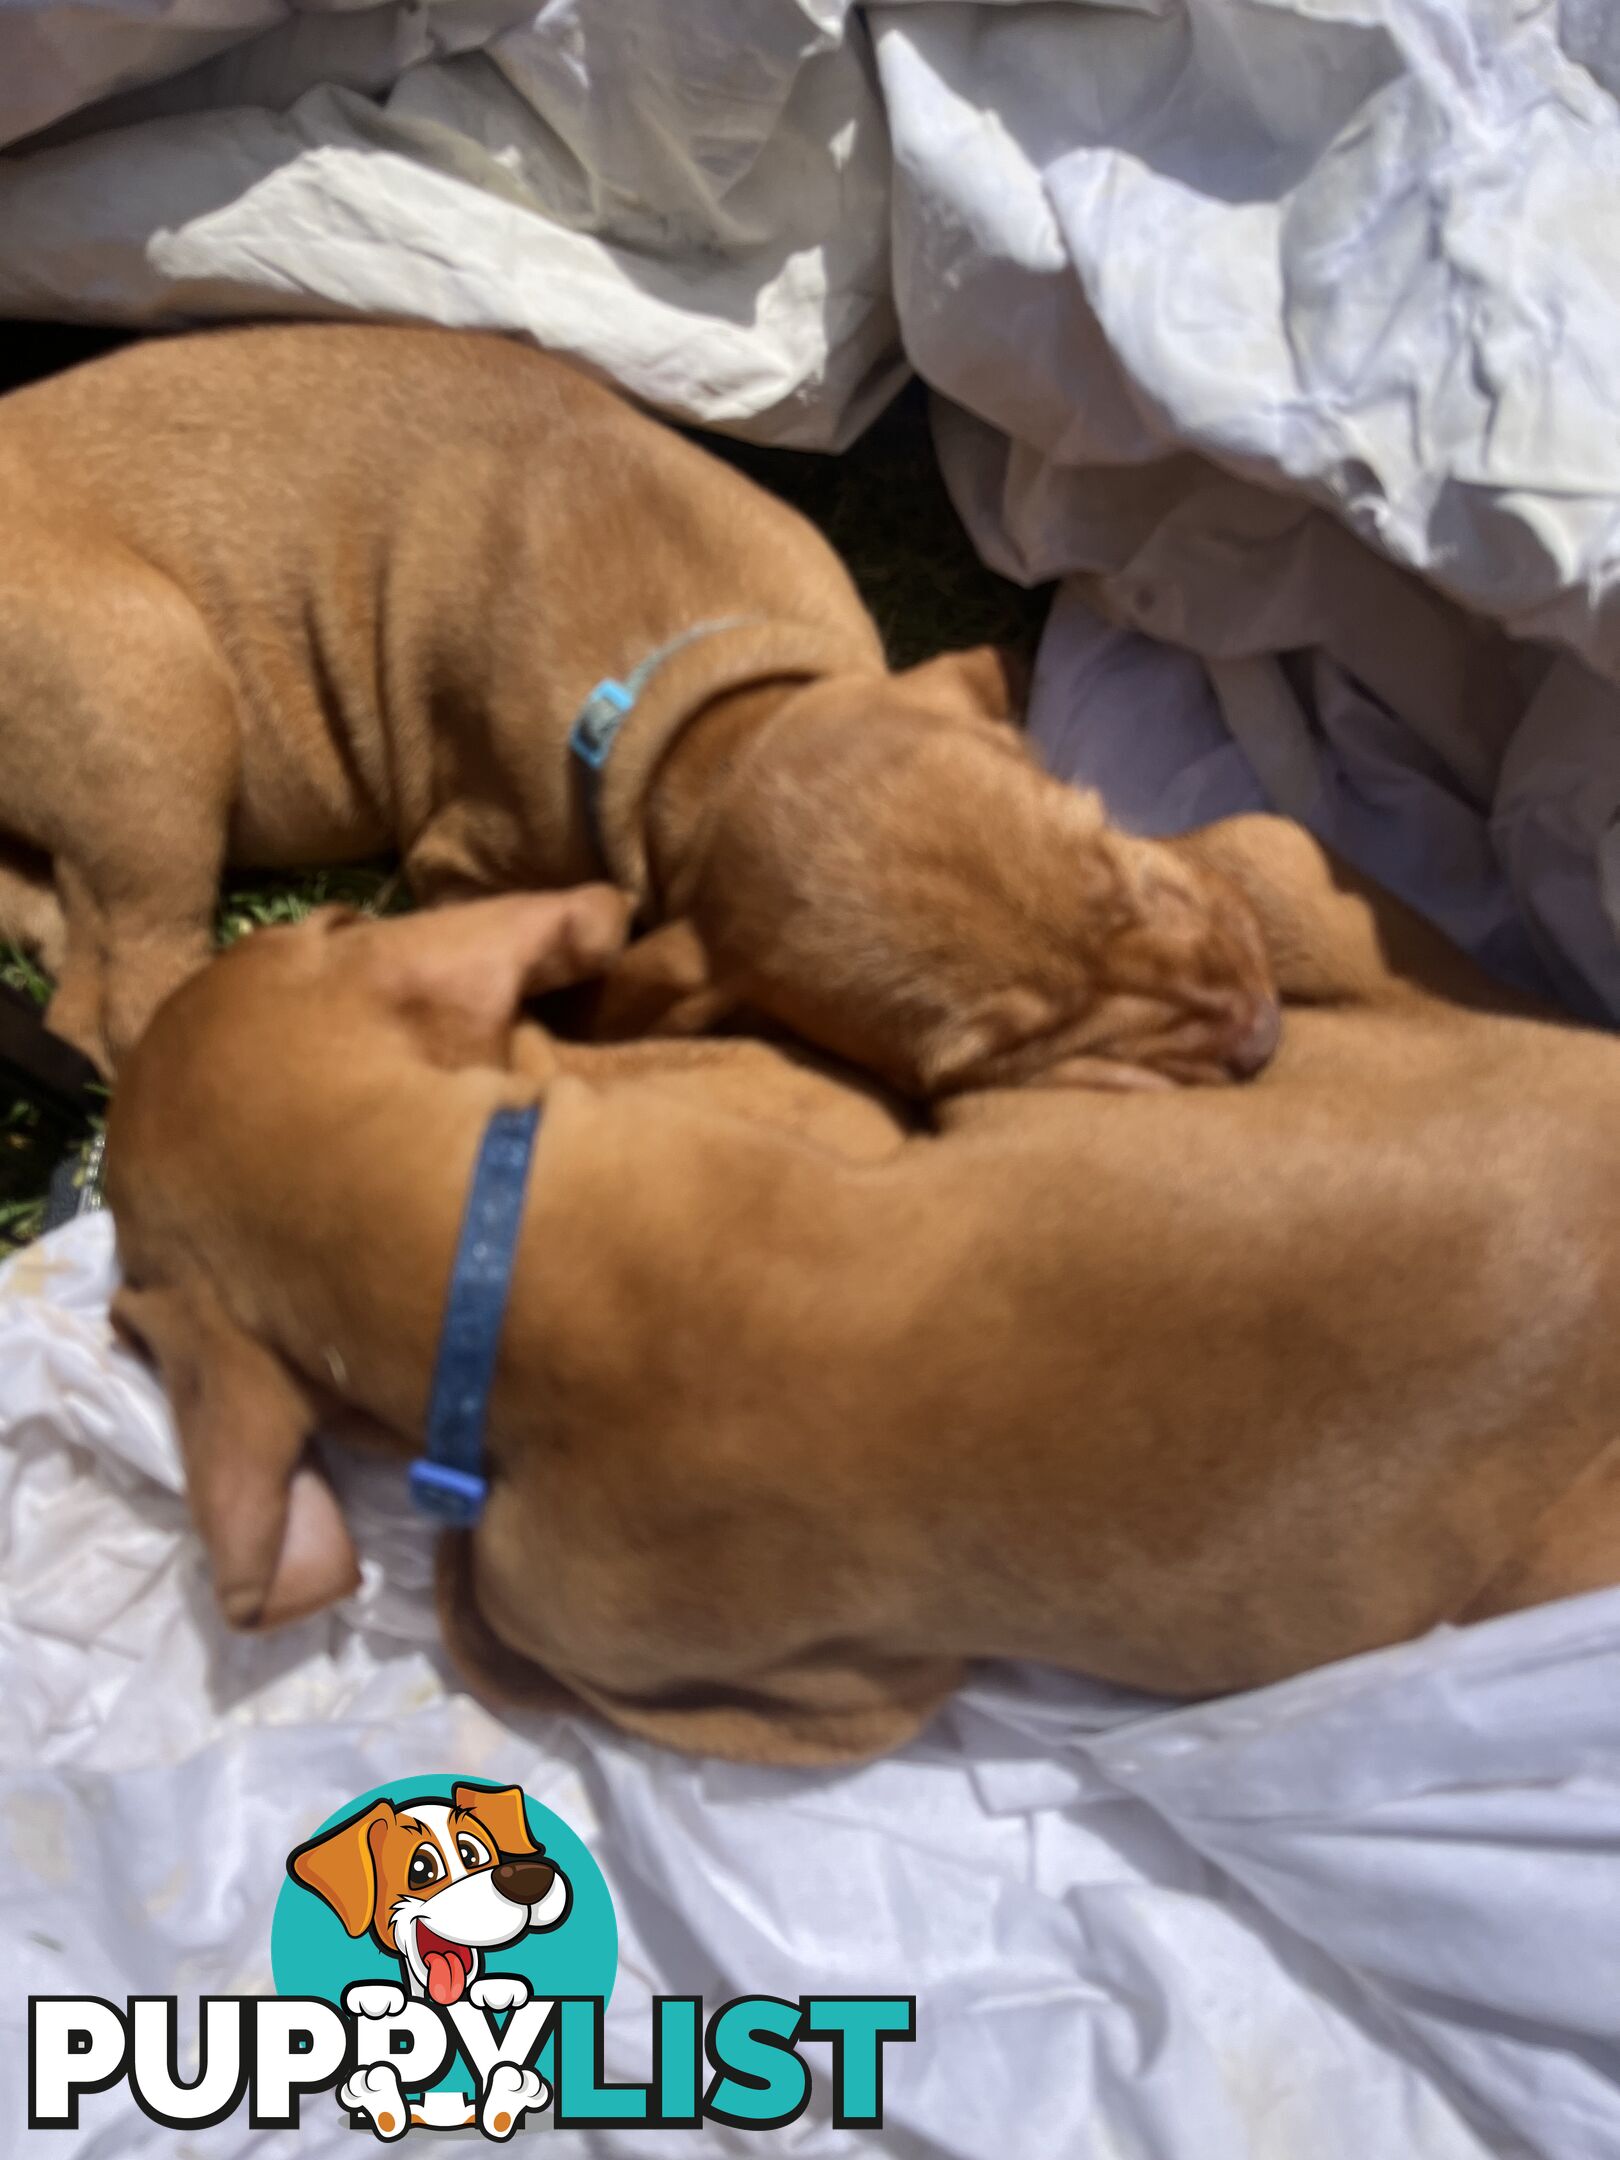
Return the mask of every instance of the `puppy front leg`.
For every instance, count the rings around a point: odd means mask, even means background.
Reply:
[[[110,1074],[137,1041],[165,999],[207,963],[212,951],[211,927],[224,853],[223,823],[215,834],[190,836],[195,844],[169,857],[158,875],[144,861],[133,874],[147,879],[147,890],[126,895],[118,890],[125,866],[103,855],[91,866],[67,860],[58,865],[58,883],[66,924],[66,949],[61,977],[47,1012],[48,1024]]]
[[[43,528],[0,536],[0,735],[7,835],[50,861],[63,924],[57,991],[48,1015],[51,1026],[110,1073],[169,992],[207,959],[218,884],[240,781],[240,733],[233,676],[197,609],[167,577],[121,552],[65,554]]]
[[[43,858],[31,860],[26,851],[13,851],[0,840],[0,939],[27,952],[53,981],[60,976],[65,958],[66,928],[61,906]]]

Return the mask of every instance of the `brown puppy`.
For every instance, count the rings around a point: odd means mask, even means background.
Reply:
[[[130,1063],[109,1138],[110,1190],[128,1282],[118,1314],[157,1353],[177,1409],[195,1509],[226,1610],[240,1623],[280,1619],[343,1592],[354,1562],[334,1501],[302,1456],[325,1390],[414,1445],[472,1160],[497,1105],[545,1100],[487,1433],[493,1486],[482,1521],[448,1550],[446,1625],[465,1658],[509,1689],[545,1672],[625,1726],[692,1749],[813,1762],[880,1751],[915,1730],[975,1655],[1035,1657],[1170,1693],[1247,1687],[1453,1619],[1620,1578],[1616,1302],[1620,1289],[1620,1045],[1594,1033],[1444,1001],[1423,980],[1466,965],[1408,917],[1335,874],[1303,833],[1261,818],[1195,840],[1249,883],[1305,996],[1279,1060],[1256,1087],[1088,1100],[1040,1090],[960,1098],[944,1135],[906,1136],[880,1105],[798,1072],[777,1098],[773,1052],[709,1043],[685,1071],[646,1071],[669,1047],[564,1052],[514,1017],[519,994],[605,961],[620,927],[608,894],[521,898],[385,925],[329,917],[252,939],[169,1004]]]
[[[689,916],[678,934],[639,950],[605,1016],[622,1028],[704,1026],[742,997],[918,1093],[958,1084],[1025,1045],[1029,1066],[1079,1079],[1222,1078],[1265,1062],[1277,1025],[1258,937],[1242,902],[1207,871],[1108,831],[1095,807],[1043,775],[1005,728],[1007,683],[990,655],[953,656],[895,676],[843,566],[807,521],[724,465],[557,360],[492,337],[373,325],[233,330],[136,346],[0,401],[0,934],[33,945],[59,981],[50,1023],[107,1067],[129,1047],[163,996],[204,960],[221,864],[312,865],[398,848],[415,894],[428,901],[611,875],[654,922]],[[637,695],[597,783],[567,749],[574,720],[604,677],[633,681]]]

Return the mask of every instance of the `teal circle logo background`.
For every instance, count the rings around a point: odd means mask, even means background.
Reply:
[[[610,1997],[617,1969],[617,1924],[608,1887],[588,1847],[559,1815],[524,1793],[524,1809],[530,1835],[567,1877],[573,1897],[565,1920],[553,1930],[528,1933],[488,1955],[488,1971],[522,1974],[537,1999],[562,1995]],[[339,2006],[347,1986],[361,1981],[402,1983],[402,1965],[367,1935],[351,1939],[337,1915],[320,1897],[288,1875],[282,1884],[273,1917],[270,1948],[273,1981],[278,1994],[321,1997]],[[458,1774],[395,1778],[361,1793],[310,1829],[300,1846],[385,1799],[399,1805],[412,1800],[450,1801],[454,1785],[491,1786],[491,1780]],[[553,2042],[549,2037],[536,2062],[541,2074],[550,2080]],[[454,2065],[440,2085],[459,2086],[467,2079]]]

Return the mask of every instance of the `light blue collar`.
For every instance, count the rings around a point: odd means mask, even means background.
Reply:
[[[570,751],[598,785],[619,733],[639,697],[659,668],[684,647],[702,638],[726,629],[741,627],[757,618],[729,617],[698,623],[659,647],[622,679],[605,677],[589,693],[574,722],[569,739]]]

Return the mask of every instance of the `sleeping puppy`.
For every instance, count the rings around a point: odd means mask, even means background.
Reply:
[[[326,864],[397,849],[416,897],[430,902],[609,875],[665,934],[640,946],[602,1000],[608,1032],[702,1029],[744,1002],[920,1096],[1003,1071],[1109,1085],[1229,1078],[1264,1064],[1277,1014],[1252,917],[1216,873],[1108,830],[1096,806],[1042,774],[1006,725],[1009,686],[993,654],[955,655],[894,675],[849,576],[809,523],[712,457],[556,359],[490,336],[380,325],[240,328],[138,345],[0,400],[0,933],[32,946],[58,981],[49,1023],[107,1069],[119,1063],[160,1000],[204,961],[221,866]]]
[[[406,1452],[418,1444],[453,1250],[479,1138],[496,1107],[544,1103],[488,1423],[489,1501],[475,1530],[446,1541],[443,1610],[449,1640],[472,1669],[509,1693],[558,1684],[627,1728],[684,1747],[761,1760],[823,1762],[874,1754],[916,1730],[976,1656],[1035,1658],[1171,1694],[1249,1687],[1449,1621],[1620,1579],[1616,1302],[1620,1289],[1620,1046],[1609,1038],[1437,994],[1466,964],[1397,909],[1340,876],[1298,830],[1260,818],[1193,842],[1248,885],[1303,996],[1276,1064],[1254,1087],[1099,1097],[1000,1089],[953,1101],[943,1134],[913,1134],[885,1102],[746,1043],[568,1050],[517,1017],[521,997],[609,964],[623,921],[610,892],[516,898],[380,925],[333,914],[257,936],[178,994],[130,1061],[110,1125],[109,1188],[126,1278],[116,1317],[157,1356],[176,1408],[195,1514],[228,1616],[250,1626],[305,1613],[350,1587],[355,1560],[335,1501],[304,1453],[330,1387]]]

